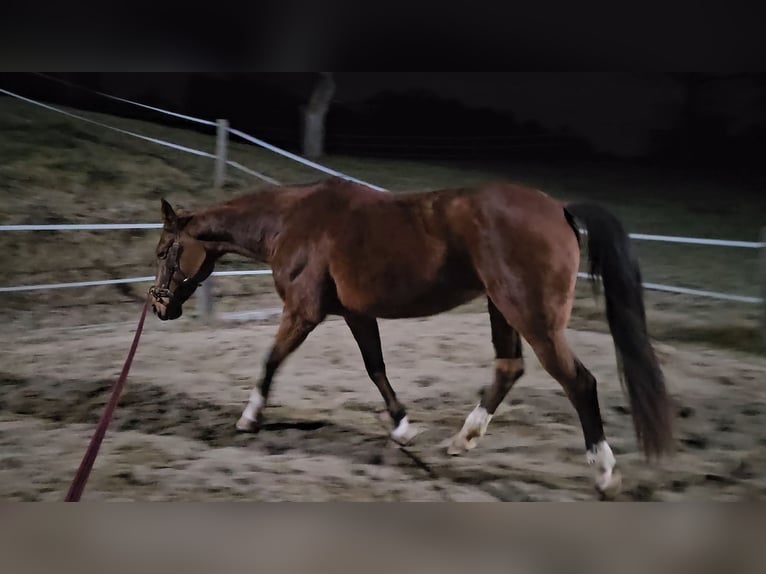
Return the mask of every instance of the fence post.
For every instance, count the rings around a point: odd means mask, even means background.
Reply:
[[[219,119],[217,123],[217,132],[216,155],[214,182],[215,188],[219,189],[224,185],[226,172],[227,159],[228,121],[224,119]]]
[[[197,300],[200,314],[204,322],[208,322],[213,318],[213,300],[212,287],[213,277],[208,277],[200,286],[197,291],[198,295]]]
[[[227,160],[228,125],[228,120],[220,119],[217,122],[216,154],[214,177],[214,186],[216,190],[221,189],[225,183]],[[212,276],[206,279],[198,289],[198,304],[201,317],[205,322],[209,322],[213,317],[214,298],[212,292],[214,282]]]

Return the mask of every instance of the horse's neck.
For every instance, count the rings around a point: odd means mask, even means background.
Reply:
[[[281,222],[275,203],[270,195],[265,194],[248,203],[228,203],[211,207],[195,215],[190,224],[190,233],[195,237],[205,242],[218,257],[233,252],[264,263],[269,263],[273,240],[279,233]]]

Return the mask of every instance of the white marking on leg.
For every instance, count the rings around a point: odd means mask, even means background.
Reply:
[[[610,447],[606,441],[602,441],[596,445],[586,453],[586,459],[589,465],[595,466],[595,483],[597,488],[602,492],[608,494],[616,494],[616,490],[619,490],[621,479],[618,473],[613,472],[616,462],[614,455]]]
[[[467,439],[477,438],[485,435],[489,424],[493,416],[489,414],[487,410],[479,404],[467,417],[461,432]]]
[[[264,402],[263,397],[258,389],[253,389],[251,392],[248,404],[245,409],[242,416],[246,419],[253,422],[257,420],[257,416],[263,406]]]
[[[402,418],[397,427],[392,431],[391,436],[394,438],[400,438],[404,437],[407,433],[410,426],[407,415],[403,418]]]
[[[409,423],[407,416],[405,416],[391,433],[391,438],[396,442],[403,445],[408,444],[418,433],[417,428]]]
[[[487,410],[479,404],[467,417],[461,430],[458,434],[454,436],[448,449],[448,453],[454,455],[460,454],[475,447],[477,443],[477,439],[485,435],[489,424],[493,416],[489,414]]]
[[[236,425],[236,428],[241,431],[251,432],[257,430],[257,423],[258,415],[263,407],[265,401],[258,389],[253,389],[251,392],[249,401]]]

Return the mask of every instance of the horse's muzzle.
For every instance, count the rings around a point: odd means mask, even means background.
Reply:
[[[155,291],[149,291],[153,298],[152,305],[152,309],[155,315],[162,321],[174,320],[182,316],[183,310],[182,305],[177,303],[173,297],[165,297]]]
[[[161,303],[155,302],[151,305],[155,314],[160,320],[165,321],[174,320],[180,318],[183,313],[182,305],[165,305]]]

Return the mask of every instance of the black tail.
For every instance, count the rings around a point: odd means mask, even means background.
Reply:
[[[606,209],[598,205],[581,203],[567,205],[566,210],[583,224],[587,230],[591,281],[595,282],[598,275],[603,281],[607,318],[616,349],[622,378],[627,387],[635,430],[639,444],[647,457],[659,456],[671,450],[673,441],[671,408],[662,372],[648,336],[641,275],[637,258],[632,249],[629,237],[620,221]]]

